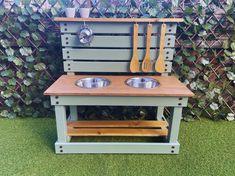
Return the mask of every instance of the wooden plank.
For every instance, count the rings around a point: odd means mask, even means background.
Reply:
[[[132,34],[133,32],[133,23],[99,23],[87,22],[86,24],[90,27],[95,34]],[[69,34],[75,33],[73,34],[78,33],[78,32],[84,24],[83,22],[64,22],[60,23],[60,29],[61,33],[71,33]],[[166,23],[167,27],[166,33],[171,34],[175,34],[177,29],[177,24],[175,23]],[[139,25],[139,29],[138,33],[141,34],[143,34],[147,32],[146,29],[147,24],[145,23],[140,23]],[[162,23],[155,23],[157,24],[153,24],[153,33],[160,33],[160,24]]]
[[[119,22],[117,23],[124,22],[143,22],[147,23],[164,22],[170,22],[174,23],[178,22],[182,22],[185,20],[182,18],[76,18],[60,17],[56,17],[55,16],[54,21],[61,22],[67,22],[65,21],[72,22],[89,22]]]
[[[95,62],[87,61],[64,61],[64,71],[67,72],[130,72],[130,62],[101,62],[93,61]],[[170,73],[172,68],[172,62],[166,61],[165,63],[166,68],[165,73]],[[152,70],[149,72],[155,72],[155,70],[153,67]]]
[[[127,128],[138,128],[136,127],[143,128],[150,128],[159,127],[164,128],[169,125],[168,124],[166,121],[152,121],[134,120],[118,121],[108,120],[110,121],[106,121],[102,120],[104,121],[77,121],[69,122],[66,124],[70,127],[75,128],[95,128],[100,127],[111,128],[115,127],[122,128],[126,127]]]
[[[63,59],[68,60],[102,60],[125,61],[130,61],[130,60],[132,56],[132,49],[86,49],[78,48],[80,49],[67,48],[63,48]],[[166,61],[170,61],[174,59],[173,58],[175,50],[170,48],[167,48],[163,51],[165,52],[164,56]],[[153,60],[155,60],[157,57],[159,53],[159,50],[155,49],[153,49],[150,51],[150,55]],[[144,58],[145,54],[145,49],[139,49],[138,52],[138,57],[141,61]]]
[[[148,137],[155,136],[167,136],[168,132],[168,130],[166,129],[136,129],[118,128],[79,128],[73,129],[75,128],[68,128],[68,132],[67,135],[70,136],[140,136],[138,137],[145,136],[150,136]]]
[[[87,45],[81,44],[79,40],[77,35],[63,34],[62,36],[61,34],[62,46],[65,47],[96,47],[101,48],[105,47],[112,48],[132,48],[132,36],[99,36],[95,35],[93,40],[89,46]],[[165,44],[163,45],[167,48],[171,47],[171,48],[175,46],[175,36],[173,35],[166,35],[165,40]],[[145,36],[139,36],[138,41],[138,47],[141,48],[145,48],[146,46],[146,40]],[[159,37],[157,36],[152,36],[151,45],[152,49],[153,48],[159,47]]]
[[[44,92],[44,95],[60,96],[73,96],[68,98],[64,97],[61,97],[61,99],[66,99],[66,103],[70,103],[70,105],[77,105],[81,103],[86,104],[94,104],[98,102],[103,105],[103,104],[107,105],[114,104],[123,105],[127,104],[129,105],[133,104],[148,105],[168,106],[172,105],[176,106],[180,103],[182,103],[178,106],[183,106],[187,104],[187,99],[182,97],[190,97],[194,95],[189,89],[174,76],[144,76],[146,77],[153,78],[159,81],[160,86],[152,89],[141,89],[129,87],[125,83],[126,80],[132,77],[137,77],[135,76],[116,76],[94,75],[74,75],[76,76],[63,75],[51,86]],[[88,77],[100,77],[110,79],[111,83],[108,87],[97,89],[86,89],[77,87],[75,84],[76,81],[83,78],[87,78]],[[56,105],[56,101],[60,102],[60,97],[56,97],[59,99],[54,99],[52,96],[52,103]],[[81,96],[78,98],[74,96]],[[86,97],[83,99],[84,95]]]

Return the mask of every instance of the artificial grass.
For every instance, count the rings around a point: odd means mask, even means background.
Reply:
[[[35,175],[46,176],[66,175],[83,176],[106,176],[104,175],[113,176],[158,176],[185,176],[210,176],[231,176],[235,174],[235,169],[234,165],[235,161],[235,122],[216,122],[205,120],[187,123],[183,122],[181,126],[179,143],[181,143],[180,155],[166,155],[108,154],[85,154],[63,155],[56,155],[54,152],[54,143],[56,139],[55,122],[53,119],[17,119],[13,120],[5,119],[0,119],[0,176],[14,175],[25,176],[31,176]]]

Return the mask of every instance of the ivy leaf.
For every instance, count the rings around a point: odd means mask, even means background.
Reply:
[[[196,61],[196,57],[194,56],[191,56],[187,57],[187,60],[191,62],[192,62]]]
[[[3,16],[5,12],[5,7],[4,9],[3,5],[1,5],[0,10],[0,16]]]
[[[193,8],[191,7],[186,7],[184,11],[184,13],[188,14],[189,15],[193,13]]]
[[[40,40],[38,36],[34,33],[32,33],[32,37],[35,41],[39,41]]]
[[[27,79],[23,81],[24,85],[29,86],[32,84],[32,81],[28,79]]]
[[[213,102],[210,104],[210,108],[214,111],[218,110],[219,108],[218,104],[214,102]]]
[[[27,17],[22,15],[23,16],[18,16],[17,19],[20,20],[18,21],[22,23],[26,21],[27,19]]]
[[[209,64],[209,59],[207,58],[203,58],[202,57],[201,62],[204,66]]]
[[[235,22],[233,18],[229,16],[227,16],[228,21],[232,23],[233,24],[235,24]]]
[[[8,80],[8,84],[14,86],[16,85],[16,80],[17,79],[13,78]]]
[[[18,66],[21,66],[23,63],[21,59],[17,58],[13,60],[13,63]]]
[[[235,42],[232,42],[231,44],[231,48],[234,52],[235,50]]]
[[[40,15],[36,13],[35,13],[30,17],[34,20],[39,20],[40,19]]]
[[[207,32],[206,31],[202,31],[197,35],[201,37],[203,36],[206,36],[207,34]]]
[[[6,54],[9,56],[13,56],[14,54],[14,50],[11,48],[7,48],[9,49],[5,49]]]
[[[0,87],[1,87],[5,86],[6,83],[2,80],[0,78]]]
[[[43,63],[39,63],[35,65],[34,66],[35,70],[39,71],[44,70],[46,69],[46,65]]]
[[[12,92],[9,90],[5,90],[7,91],[1,91],[1,96],[4,98],[10,98],[12,96]]]
[[[223,49],[228,49],[229,47],[229,41],[227,40],[226,39],[223,43]]]
[[[185,18],[188,23],[191,24],[193,23],[192,19],[188,16],[185,17]]]
[[[13,107],[12,106],[14,102],[13,98],[9,98],[11,99],[7,99],[3,102],[9,107]]]
[[[3,48],[8,48],[10,46],[10,42],[9,44],[8,40],[5,40],[1,39],[0,41],[0,45],[1,44]]]
[[[25,38],[30,36],[28,31],[22,31],[20,34],[21,37]]]
[[[42,32],[45,32],[45,28],[40,24],[38,26],[38,30]]]
[[[14,75],[13,71],[11,70],[5,70],[1,72],[1,76],[4,77],[13,77]]]
[[[176,56],[174,60],[174,62],[175,62],[180,65],[181,63],[182,65],[183,61],[182,56]]]
[[[16,42],[19,47],[20,45],[20,47],[24,45],[25,43],[24,39],[20,38],[18,38]]]
[[[157,12],[156,8],[150,8],[148,11],[150,16],[154,17],[155,16],[157,15],[158,11]]]
[[[26,59],[27,62],[31,62],[35,61],[35,58],[32,56],[27,56]]]
[[[235,79],[235,73],[234,73],[230,71],[226,74],[229,80],[234,81]]]
[[[22,79],[25,77],[25,74],[20,71],[16,71],[18,72],[16,74],[17,78]]]
[[[21,47],[23,48],[19,48],[21,49],[19,50],[22,56],[28,56],[32,54],[32,52],[31,48],[27,47]]]

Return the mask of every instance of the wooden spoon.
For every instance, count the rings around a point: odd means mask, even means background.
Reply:
[[[157,59],[155,64],[155,68],[156,72],[162,73],[165,72],[165,68],[164,53],[165,38],[166,28],[166,24],[162,24],[161,27],[160,45],[160,49],[158,58]]]
[[[150,56],[150,50],[151,42],[152,28],[152,24],[148,24],[147,34],[146,49],[146,54],[142,64],[142,71],[145,72],[150,72],[152,69],[152,62]]]
[[[140,69],[138,56],[138,30],[139,26],[138,24],[134,24],[134,28],[133,41],[133,54],[130,65],[130,71],[133,73],[139,72]]]

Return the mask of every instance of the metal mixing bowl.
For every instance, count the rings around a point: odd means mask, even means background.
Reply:
[[[125,82],[128,86],[136,88],[148,89],[157,87],[161,84],[158,81],[152,78],[144,77],[136,77],[134,78],[130,78]]]
[[[75,85],[81,88],[90,88],[88,89],[96,88],[100,88],[109,86],[111,83],[111,81],[107,79],[103,78],[95,77],[97,78],[83,78],[77,81],[76,81]]]

